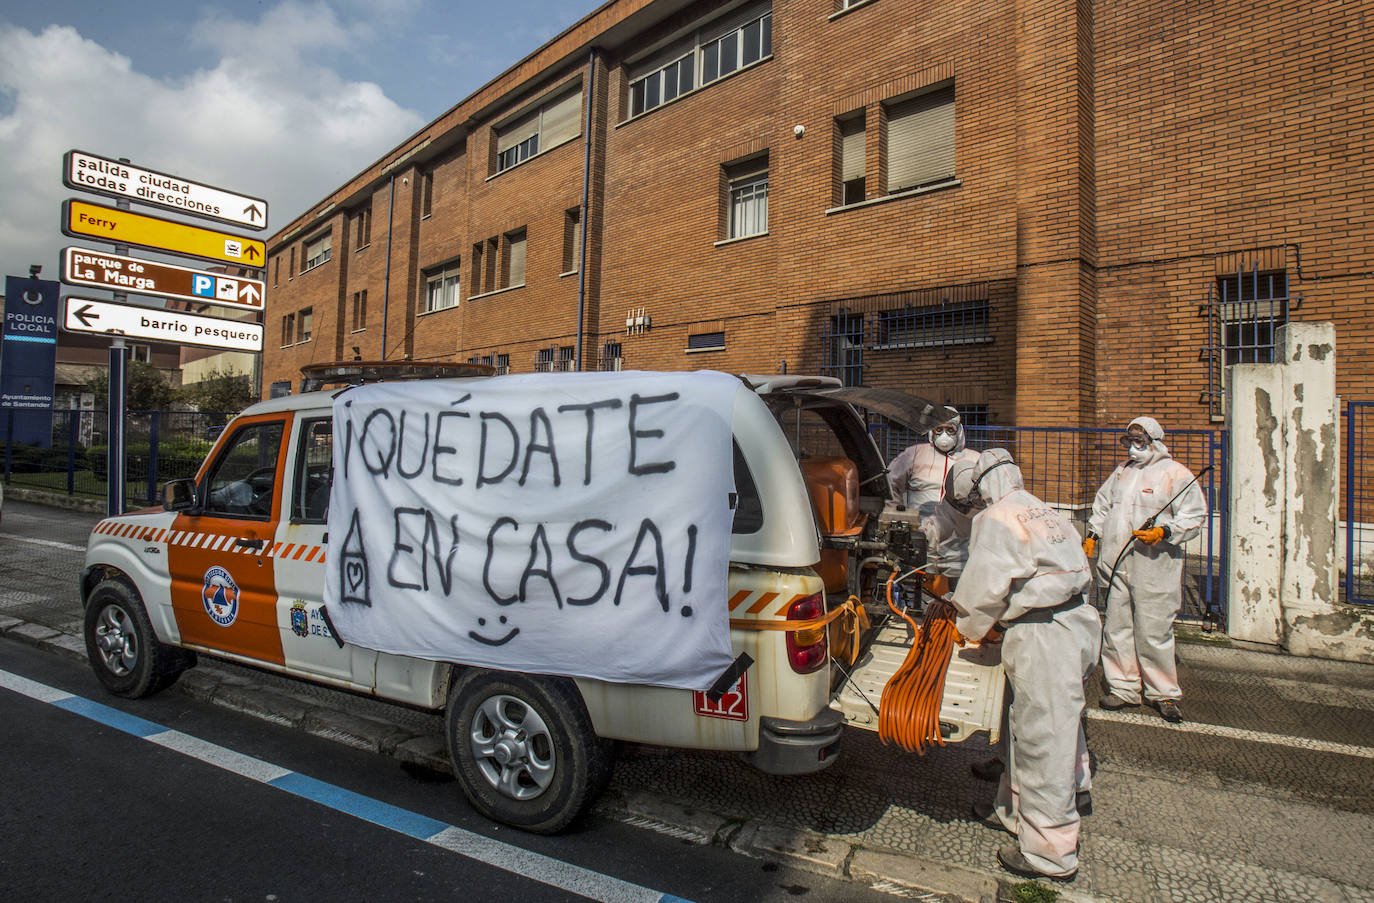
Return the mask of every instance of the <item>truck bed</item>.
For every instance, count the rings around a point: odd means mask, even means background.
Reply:
[[[1004,689],[1004,677],[999,646],[955,645],[952,650],[940,716],[941,732],[947,742],[961,742],[977,731],[988,731],[990,744],[999,738]],[[876,732],[879,728],[877,712],[884,687],[905,659],[911,646],[910,628],[905,621],[893,618],[885,624],[856,664],[832,701],[830,707],[843,713],[849,724]]]

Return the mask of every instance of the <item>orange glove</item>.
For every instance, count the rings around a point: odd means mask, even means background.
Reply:
[[[1153,527],[1148,529],[1133,531],[1132,535],[1136,538],[1149,545],[1154,545],[1164,539],[1166,534],[1165,528],[1161,527]]]
[[[995,624],[988,632],[981,641],[981,644],[990,645],[1000,644],[1004,636],[1004,630]]]
[[[938,574],[926,574],[923,583],[925,590],[934,595],[941,596],[947,595],[950,589],[948,580],[944,575]]]
[[[1087,536],[1083,541],[1082,549],[1086,557],[1090,558],[1094,557],[1097,540],[1091,536]]]

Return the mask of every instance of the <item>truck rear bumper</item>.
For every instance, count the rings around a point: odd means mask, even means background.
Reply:
[[[838,755],[840,742],[845,723],[843,713],[828,708],[808,721],[794,721],[764,716],[760,721],[758,750],[741,754],[744,760],[763,772],[780,775],[796,775],[812,773],[828,767]]]

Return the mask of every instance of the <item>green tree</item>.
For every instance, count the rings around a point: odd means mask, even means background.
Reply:
[[[177,401],[178,393],[161,370],[146,362],[130,360],[126,362],[125,380],[126,384],[125,407],[129,410],[167,410]],[[101,370],[85,384],[86,390],[95,394],[97,409],[108,409],[108,370]]]
[[[248,375],[216,369],[209,372],[205,378],[183,387],[182,400],[201,411],[224,412],[238,412],[259,399],[253,390],[252,379]]]

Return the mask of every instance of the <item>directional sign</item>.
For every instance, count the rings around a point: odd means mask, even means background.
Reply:
[[[62,282],[70,284],[257,310],[263,310],[264,284],[261,280],[208,272],[132,258],[82,248],[68,247],[63,249],[61,275]]]
[[[73,199],[63,202],[61,231],[68,236],[90,238],[109,243],[133,245],[157,251],[204,258],[227,263],[260,268],[265,264],[265,245],[262,241],[166,220]]]
[[[232,192],[73,149],[65,153],[63,161],[63,182],[71,188],[163,207],[260,231],[267,227],[267,204],[264,200]]]
[[[76,297],[66,297],[62,327],[67,331],[100,334],[119,334],[129,338],[217,348],[223,350],[261,352],[263,343],[263,327],[255,323],[194,315],[154,308],[133,306]]]

